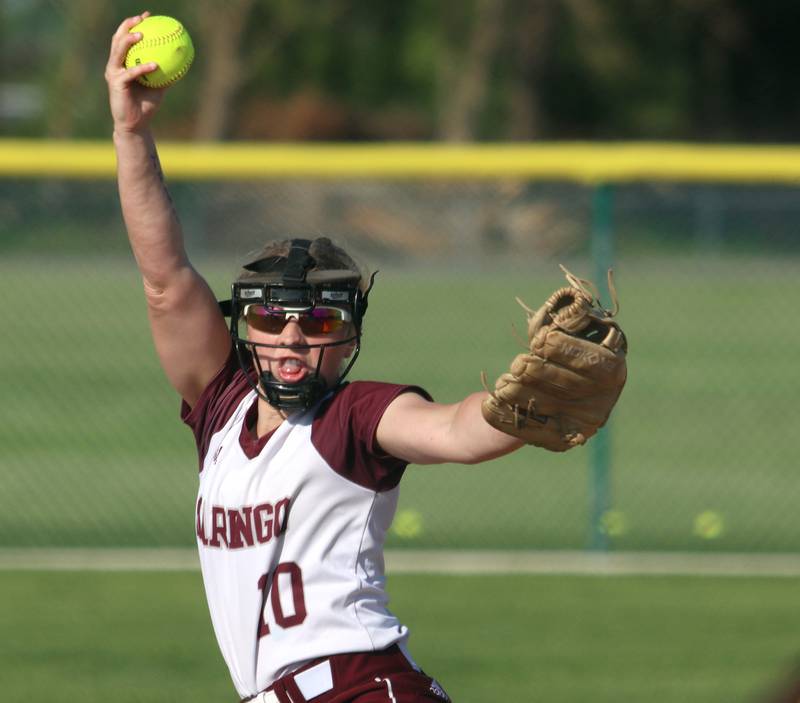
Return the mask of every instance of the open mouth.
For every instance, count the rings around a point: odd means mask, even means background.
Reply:
[[[296,358],[287,358],[279,359],[277,367],[277,374],[281,381],[290,383],[302,380],[309,372],[305,364],[300,360]]]

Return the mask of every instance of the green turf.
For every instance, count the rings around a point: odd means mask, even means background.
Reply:
[[[410,648],[418,662],[439,679],[457,703],[516,700],[556,703],[611,703],[644,700],[666,703],[759,703],[796,661],[800,612],[796,606],[799,581],[792,579],[518,576],[395,576],[389,578],[392,607],[411,628]],[[5,635],[0,639],[0,674],[3,701],[106,703],[179,702],[214,703],[237,700],[213,637],[198,573],[4,572],[0,584],[0,617]]]
[[[791,261],[749,259],[714,261],[650,259],[620,261],[618,271],[622,322],[630,338],[630,380],[611,424],[613,547],[624,549],[800,550],[800,521],[794,519],[797,483],[793,425],[800,378],[795,370],[800,327],[784,324],[795,314],[790,304],[797,296],[796,270]],[[158,367],[149,337],[138,275],[131,259],[50,258],[45,263],[11,256],[0,262],[0,295],[3,301],[3,342],[0,346],[0,473],[0,545],[191,545],[196,461],[191,435],[177,420],[178,403]],[[373,292],[356,377],[423,384],[439,401],[454,401],[480,388],[479,371],[497,376],[520,347],[511,330],[512,322],[522,328],[525,320],[513,299],[518,293],[532,305],[563,282],[553,262],[543,262],[505,275],[489,272],[383,271]],[[390,534],[391,546],[439,547],[581,548],[588,542],[592,445],[561,456],[529,449],[480,467],[410,467],[402,487],[403,528]],[[200,264],[219,295],[225,294],[231,266]],[[696,516],[710,511],[719,517],[721,528],[695,534]],[[577,260],[574,270],[586,274],[589,264]]]

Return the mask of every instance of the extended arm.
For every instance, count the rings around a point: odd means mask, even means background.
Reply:
[[[611,271],[607,274],[615,309],[606,311],[600,304],[596,287],[590,282],[576,277],[562,266],[569,285],[554,292],[538,310],[527,309],[529,351],[515,357],[508,371],[500,376],[492,393],[475,393],[456,405],[441,405],[429,402],[419,395],[407,393],[392,401],[379,423],[376,439],[386,452],[410,462],[427,464],[445,462],[476,463],[508,453],[527,443],[560,452],[582,445],[604,425],[618,399],[627,379],[627,338],[613,318],[618,310],[618,301]]]
[[[484,419],[481,413],[481,404],[487,393],[473,393],[457,404],[441,404],[428,401],[416,393],[404,393],[396,398],[388,407],[379,423],[376,434],[377,441],[384,451],[411,463],[430,464],[449,462],[468,464],[475,464],[507,454],[524,445],[523,441],[494,429]]]
[[[130,31],[146,14],[124,20],[113,37],[106,74],[113,120],[119,191],[123,215],[132,249],[142,275],[153,339],[163,368],[171,384],[191,406],[195,403],[203,389],[223,364],[230,349],[230,340],[225,322],[212,292],[204,280],[191,266],[185,251],[181,226],[164,181],[155,145],[149,125],[163,98],[164,89],[145,88],[134,81],[141,74],[155,69],[152,63],[125,70],[124,59],[128,49],[138,38]]]

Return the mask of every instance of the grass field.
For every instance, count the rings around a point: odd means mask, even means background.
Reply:
[[[792,261],[622,260],[618,268],[622,323],[630,338],[630,380],[611,425],[612,547],[619,550],[796,551],[800,548],[794,418],[800,380],[795,367],[800,330],[788,324],[798,285]],[[196,460],[191,435],[177,420],[178,405],[158,368],[148,333],[138,278],[130,260],[76,259],[35,260],[8,257],[0,262],[4,336],[0,349],[0,546],[160,546],[192,544]],[[421,576],[391,575],[392,607],[412,629],[411,651],[461,703],[509,700],[562,702],[648,700],[669,703],[756,702],[800,657],[798,579],[689,577]],[[198,573],[4,572],[0,578],[0,663],[2,701],[220,702],[237,700],[214,643]],[[562,281],[550,262],[522,273],[384,271],[374,292],[356,377],[423,384],[438,400],[452,401],[480,387],[479,372],[498,375],[519,348],[510,327],[525,325],[512,297],[538,302]],[[390,547],[580,549],[588,542],[592,446],[561,456],[526,450],[481,467],[410,467],[403,483],[401,506]],[[231,270],[201,265],[221,297]],[[586,274],[586,263],[575,262],[575,273]]]
[[[617,703],[621,700],[666,703],[767,703],[766,695],[786,676],[800,654],[797,579],[605,577],[565,576],[431,576],[391,575],[392,607],[411,628],[410,648],[416,659],[442,683],[457,703],[485,703],[497,701],[547,701],[551,703]],[[4,701],[106,703],[233,702],[237,700],[213,638],[198,573],[4,572],[0,584],[0,619],[4,624],[4,637],[0,641],[0,674]]]
[[[795,365],[800,329],[783,323],[795,313],[788,308],[798,291],[793,261],[747,259],[649,259],[621,261],[617,267],[622,309],[619,317],[630,338],[630,380],[610,426],[612,454],[610,531],[615,549],[740,550],[790,551],[800,549],[800,522],[794,518],[797,492],[794,411],[800,380]],[[139,281],[131,259],[52,258],[44,262],[9,256],[0,263],[4,340],[0,348],[0,463],[4,485],[0,497],[0,546],[54,545],[149,546],[191,544],[196,462],[192,438],[177,420],[178,403],[159,371],[148,333]],[[520,347],[510,328],[525,322],[513,299],[518,293],[532,305],[563,282],[554,262],[545,262],[527,273],[384,271],[379,276],[367,318],[364,348],[354,377],[420,383],[440,401],[453,401],[480,387],[480,370],[496,377]],[[401,511],[390,545],[420,547],[583,548],[589,532],[591,445],[562,456],[529,449],[481,467],[410,467],[403,485]],[[219,295],[224,296],[231,269],[199,264]],[[580,261],[569,264],[586,276],[588,265]]]

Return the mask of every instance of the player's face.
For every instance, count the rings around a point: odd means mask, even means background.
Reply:
[[[282,383],[296,383],[315,373],[322,353],[320,376],[331,386],[338,378],[343,364],[353,351],[352,343],[328,347],[323,352],[319,347],[303,348],[303,345],[329,344],[353,336],[353,325],[348,315],[334,309],[316,308],[311,315],[290,314],[278,316],[266,314],[264,310],[253,306],[246,317],[249,340],[261,344],[277,345],[277,347],[256,347],[258,358],[262,368]]]

